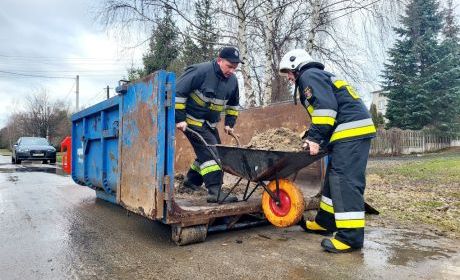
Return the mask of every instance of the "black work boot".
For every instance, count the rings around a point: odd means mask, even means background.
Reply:
[[[222,187],[217,185],[218,186],[212,186],[208,187],[208,191],[207,202],[209,203],[213,203],[222,202],[223,199],[226,195],[227,197],[223,202],[224,203],[232,202],[236,202],[239,200],[238,199],[235,195],[231,194],[230,194],[227,196],[227,194],[228,193],[220,191],[220,195],[218,198],[219,193],[219,189]]]
[[[191,192],[198,191],[201,189],[201,186],[196,185],[191,182],[187,179],[186,178],[183,182],[183,187],[191,191]]]
[[[321,243],[321,245],[325,251],[333,253],[344,253],[351,252],[356,250],[360,250],[362,248],[354,248],[334,238],[329,238],[331,239],[323,239]]]

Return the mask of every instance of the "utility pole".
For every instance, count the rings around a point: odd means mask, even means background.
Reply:
[[[78,113],[79,109],[79,75],[77,75],[76,78],[76,110]]]
[[[107,99],[109,99],[110,98],[109,93],[109,89],[110,89],[108,84],[106,88],[107,92]]]

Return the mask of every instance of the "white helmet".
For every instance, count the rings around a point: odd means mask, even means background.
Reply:
[[[314,61],[310,55],[303,49],[295,49],[286,53],[282,58],[279,65],[279,71],[280,75],[285,76],[286,76],[288,71],[295,71],[299,70],[302,66],[306,64]]]

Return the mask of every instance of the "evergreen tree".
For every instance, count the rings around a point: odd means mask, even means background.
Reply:
[[[194,35],[197,40],[197,45],[199,52],[202,61],[210,60],[214,58],[216,50],[215,49],[215,45],[218,38],[215,26],[216,24],[216,10],[212,6],[212,0],[198,0],[195,4],[195,15],[197,23],[198,28],[195,29]]]
[[[445,16],[444,17],[444,26],[442,32],[445,41],[448,41],[457,45],[458,48],[460,39],[459,37],[460,31],[460,26],[459,28],[457,21],[456,23],[455,13],[452,0],[448,0],[446,9],[443,12]]]
[[[127,79],[130,81],[134,81],[139,79],[146,75],[144,69],[140,68],[131,67],[127,69],[127,74],[128,72]]]
[[[176,66],[178,69],[177,74],[181,75],[182,69],[190,65],[212,60],[216,55],[216,43],[218,39],[217,33],[215,27],[215,20],[216,10],[212,8],[212,0],[199,0],[194,4],[195,9],[196,27],[191,29],[183,39],[183,49],[180,58],[180,60]]]
[[[158,26],[154,29],[149,46],[149,52],[143,56],[144,70],[146,74],[148,74],[161,69],[170,70],[170,66],[179,54],[178,31],[173,20],[172,21],[171,9],[166,9],[165,14]]]
[[[437,132],[450,135],[458,133],[459,129],[460,99],[460,59],[459,28],[455,21],[454,11],[452,5],[452,1],[448,1],[448,7],[443,11],[444,17],[444,25],[442,31],[442,35],[443,39],[439,47],[439,61],[430,67],[430,71],[432,74],[431,80],[422,85],[431,90],[432,98],[431,103],[433,108],[430,123],[427,127]]]
[[[438,94],[436,94],[438,106],[445,109],[434,113],[433,118],[435,122],[434,127],[444,133],[452,134],[460,134],[460,37],[460,28],[456,20],[452,0],[448,0],[446,9],[443,10],[444,18],[444,25],[442,31],[443,40],[441,44],[441,49],[442,59],[435,65],[437,68]]]
[[[370,111],[374,125],[377,127],[380,127],[384,125],[385,123],[383,115],[377,111],[377,108],[375,104],[371,104]]]
[[[433,79],[434,64],[439,62],[440,50],[437,39],[442,26],[442,17],[439,11],[439,3],[435,0],[412,0],[406,8],[406,15],[401,18],[402,27],[394,29],[399,37],[394,46],[389,52],[390,60],[385,66],[384,75],[384,88],[389,99],[386,116],[389,121],[388,126],[406,129],[420,129],[430,124],[432,120],[432,112],[443,109],[433,107],[433,86],[438,82]]]
[[[184,67],[194,64],[198,63],[203,62],[199,47],[194,41],[191,36],[186,36],[184,39],[184,47],[182,55],[182,60],[184,64]]]

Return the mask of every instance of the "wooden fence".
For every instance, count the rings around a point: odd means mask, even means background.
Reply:
[[[455,145],[459,142],[459,140],[448,136],[438,135],[431,133],[420,131],[402,130],[393,128],[388,130],[380,129],[377,132],[377,137],[372,140],[370,155],[394,155],[429,152],[435,151]]]

